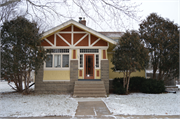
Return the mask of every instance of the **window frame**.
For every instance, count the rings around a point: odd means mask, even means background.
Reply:
[[[78,64],[78,69],[84,69],[84,57],[85,59],[84,55],[87,54],[94,54],[94,61],[95,67],[94,65],[95,69],[101,69],[101,64],[100,63],[101,59],[101,55],[102,55],[100,51],[100,50],[99,48],[97,53],[85,52],[81,53],[79,48],[79,54],[78,55],[79,59]],[[83,67],[80,67],[80,55],[83,55]],[[96,67],[96,55],[99,55],[99,67]],[[96,49],[97,49],[97,48],[96,47]]]
[[[52,57],[51,62],[51,67],[47,67],[47,64],[45,60],[45,67],[48,68],[52,68],[53,67],[53,55],[51,54],[47,54],[47,56],[50,55],[48,56],[52,56],[51,59]],[[47,60],[47,59],[46,58],[46,60]]]
[[[44,64],[44,69],[47,70],[69,70],[70,68],[70,53],[49,53],[46,55],[52,55],[52,67],[46,67],[46,60]],[[61,67],[56,67],[54,66],[55,62],[54,59],[55,61],[55,55],[61,55],[61,65],[60,63]],[[69,66],[67,67],[63,67],[63,55],[68,55],[69,57]]]

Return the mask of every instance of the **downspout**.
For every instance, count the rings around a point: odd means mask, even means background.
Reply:
[[[146,67],[145,70],[145,78],[147,79]]]

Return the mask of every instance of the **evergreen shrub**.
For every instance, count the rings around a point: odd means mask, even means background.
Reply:
[[[143,81],[147,79],[143,77],[131,77],[130,80],[129,87],[129,91],[132,92],[137,92],[141,91],[142,83],[143,82],[145,82]]]
[[[165,92],[165,88],[164,83],[162,80],[151,79],[147,79],[142,82],[141,92],[146,93],[151,93],[155,94]]]
[[[125,94],[126,91],[124,87],[123,89],[123,78],[114,78],[113,83],[113,90],[114,88],[113,92],[116,94]]]
[[[129,87],[129,91],[132,92],[136,92],[151,93],[155,94],[165,92],[165,88],[164,83],[162,80],[151,79],[147,79],[143,77],[131,77]],[[126,91],[124,87],[123,89],[123,78],[114,78],[113,83],[113,92],[116,94],[125,94],[125,90]]]

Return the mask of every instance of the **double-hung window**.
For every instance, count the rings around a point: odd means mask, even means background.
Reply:
[[[47,55],[46,64],[46,68],[68,68],[69,66],[69,49],[49,49],[51,50],[51,54],[49,54]]]
[[[56,68],[61,67],[61,55],[54,55],[54,67]]]
[[[69,67],[69,55],[63,55],[63,62],[62,63],[63,67]]]
[[[46,62],[46,67],[52,67],[52,61],[53,55],[47,55]]]

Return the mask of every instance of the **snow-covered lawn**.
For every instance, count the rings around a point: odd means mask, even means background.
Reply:
[[[1,82],[0,80],[0,117],[20,117],[43,116],[51,116],[55,115],[58,116],[62,115],[67,116],[74,116],[78,105],[78,101],[88,100],[91,101],[100,101],[100,100],[104,101],[107,106],[112,113],[113,111],[113,115],[180,115],[180,90],[175,94],[171,93],[157,94],[152,94],[134,93],[127,95],[115,95],[111,94],[108,98],[83,98],[75,99],[68,95],[43,94],[39,95],[36,94],[24,95],[16,93],[4,93],[14,91],[7,84],[7,82]]]
[[[109,97],[104,99],[102,99],[109,109],[113,114],[114,115],[180,115],[180,91],[176,91],[178,92],[175,94],[171,93],[161,94],[148,94],[138,93],[134,93],[127,95],[109,95]]]
[[[51,94],[33,95],[34,94],[28,95],[24,95],[16,93],[8,93],[6,94],[1,92],[4,92],[9,91],[7,92],[13,91],[7,84],[7,82],[0,82],[0,93],[1,91],[0,100],[0,117],[22,117],[41,116],[52,116],[56,115],[56,116],[60,115],[69,116],[73,116],[75,115],[78,104],[78,102],[74,99],[69,96],[71,95],[59,95]]]

